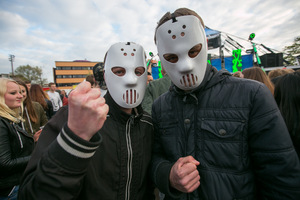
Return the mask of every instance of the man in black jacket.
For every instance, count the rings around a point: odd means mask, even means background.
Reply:
[[[69,96],[69,107],[63,107],[48,123],[44,128],[36,148],[24,174],[19,194],[19,199],[85,199],[89,200],[96,199],[107,199],[111,200],[126,199],[154,199],[154,188],[149,175],[148,170],[151,158],[151,151],[153,140],[153,127],[151,117],[145,114],[140,105],[143,98],[146,86],[147,74],[144,49],[139,45],[134,43],[118,43],[111,46],[107,53],[105,61],[105,75],[108,91],[104,98],[100,97],[100,88],[91,88],[90,82],[82,82]]]
[[[155,101],[152,108],[152,114],[154,129],[154,143],[151,170],[152,179],[161,192],[166,195],[165,199],[211,199],[215,200],[250,199],[300,199],[300,167],[298,159],[284,122],[272,95],[266,86],[254,81],[232,77],[227,71],[217,71],[211,66],[207,64],[207,43],[204,28],[204,24],[200,16],[192,10],[181,8],[172,13],[166,13],[158,23],[155,34],[155,40],[162,65],[171,79],[173,84],[170,90]]]

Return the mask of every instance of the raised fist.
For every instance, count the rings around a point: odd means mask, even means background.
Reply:
[[[84,82],[80,83],[75,90],[73,90],[69,96],[69,100],[68,127],[78,136],[88,141],[101,129],[106,119],[107,115],[109,109],[106,103],[104,98],[100,96],[101,93],[99,88],[91,88],[91,84],[85,80]]]

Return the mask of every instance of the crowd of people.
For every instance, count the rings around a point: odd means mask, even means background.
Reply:
[[[195,11],[185,8],[180,8],[172,13],[168,12],[163,15],[156,26],[154,39],[162,66],[163,78],[152,80],[147,68],[145,51],[141,45],[133,42],[119,42],[111,45],[106,53],[103,66],[98,63],[93,69],[93,75],[88,77],[68,94],[63,90],[57,90],[55,83],[49,83],[50,91],[45,92],[40,85],[15,79],[0,78],[0,174],[0,200],[9,199],[127,199],[143,200],[148,199],[187,199],[191,200],[210,199],[216,200],[243,199],[300,199],[300,71],[285,69],[271,71],[267,74],[259,67],[252,67],[232,74],[225,70],[218,71],[211,65],[207,63],[207,42],[202,18]]]

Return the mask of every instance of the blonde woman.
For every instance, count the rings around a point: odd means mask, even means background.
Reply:
[[[22,102],[22,98],[20,86],[13,80],[5,78],[0,78],[0,153],[0,199],[8,199],[12,200],[17,199],[18,186],[22,175],[30,158],[30,156],[34,148],[34,142],[33,138],[24,131],[19,125],[23,120],[20,115],[20,113]]]
[[[22,123],[22,128],[34,138],[35,142],[37,142],[39,138],[41,131],[41,127],[45,126],[45,125],[48,121],[46,114],[43,108],[39,102],[32,101],[32,100],[25,82],[24,82],[20,80],[16,80],[19,85],[21,89],[21,92],[23,96],[23,100],[22,98],[23,103],[22,116],[25,121],[26,122]]]

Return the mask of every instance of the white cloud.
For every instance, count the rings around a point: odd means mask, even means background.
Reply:
[[[295,37],[299,36],[300,30],[298,23],[300,16],[300,1],[296,0],[287,1],[283,0],[253,0],[248,2],[231,0],[224,1],[218,0],[205,1],[191,0],[177,0],[172,1],[166,0],[153,1],[145,0],[116,0],[112,1],[92,0],[47,0],[43,1],[35,0],[29,0],[23,1],[12,0],[8,1],[0,1],[0,25],[1,29],[0,36],[0,73],[11,73],[11,67],[8,57],[9,53],[15,55],[14,67],[26,64],[43,67],[44,76],[49,82],[53,80],[52,70],[56,61],[85,59],[93,61],[102,61],[105,53],[111,44],[121,41],[133,41],[142,44],[147,52],[157,53],[153,40],[156,24],[163,14],[168,11],[172,12],[179,7],[186,7],[194,10],[201,16],[208,27],[228,33],[241,38],[247,39],[250,33],[256,32],[255,42],[262,43],[271,48],[281,50],[285,46],[290,45]]]

